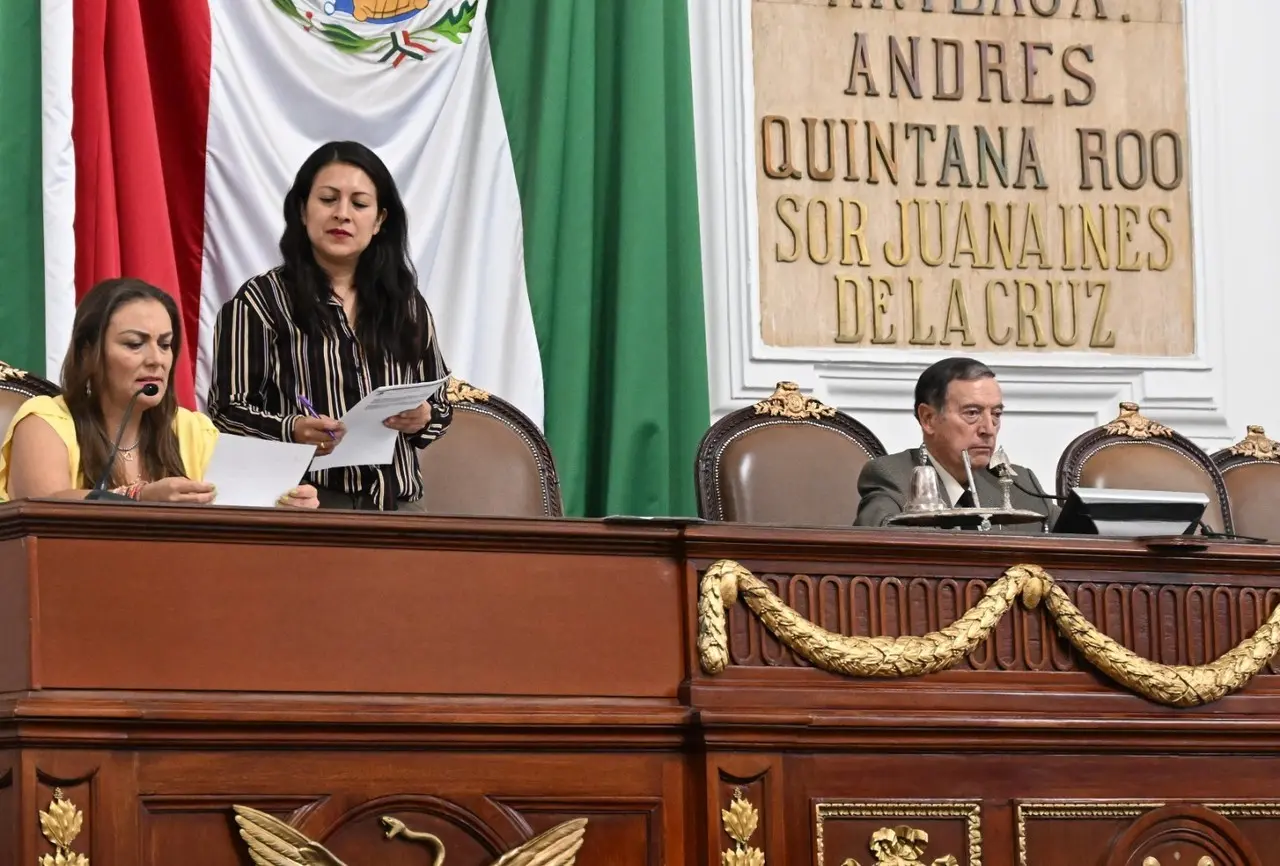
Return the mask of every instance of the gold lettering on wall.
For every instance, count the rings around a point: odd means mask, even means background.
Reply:
[[[799,211],[799,197],[794,195],[783,195],[778,197],[776,205],[776,210],[779,221],[784,226],[789,237],[789,252],[784,252],[784,243],[780,238],[775,244],[777,262],[794,262],[798,260],[800,251],[799,238],[799,231],[795,219]]]
[[[1181,0],[1144,0],[1141,15],[1128,3],[1070,0],[754,0],[752,12],[762,333],[767,345],[897,348],[949,347],[1028,352],[1096,350],[1141,356],[1182,356],[1194,352],[1193,246],[1187,163],[1186,79]]]
[[[1050,302],[1052,336],[1054,344],[1066,348],[1074,347],[1078,343],[1079,321],[1076,303],[1078,280],[1051,280],[1047,282]]]
[[[1086,287],[1086,296],[1091,298],[1097,292],[1098,298],[1090,341],[1090,348],[1113,348],[1115,344],[1115,333],[1108,326],[1109,301],[1111,282],[1107,280],[1087,282]]]
[[[844,239],[840,264],[848,266],[854,264],[864,267],[869,266],[870,260],[865,233],[867,218],[867,207],[860,201],[849,198],[841,198],[843,234]],[[857,252],[856,263],[853,253],[856,246]]]
[[[860,343],[863,338],[863,324],[858,294],[858,276],[847,273],[838,273],[836,277],[836,293],[837,329],[835,339],[836,343]]]
[[[909,282],[911,297],[911,335],[910,344],[915,345],[935,345],[937,340],[934,326],[926,322],[923,307],[922,288],[922,280],[918,277],[910,277]],[[927,327],[927,333],[922,333],[922,329]]]
[[[953,345],[957,336],[961,345],[966,346],[976,345],[969,324],[970,319],[963,286],[960,280],[954,278],[951,282],[944,322],[944,334],[941,343],[945,345]]]
[[[871,286],[872,326],[871,343],[876,344],[891,344],[895,342],[896,327],[890,320],[890,305],[894,298],[896,287],[892,281],[885,277],[870,277]]]

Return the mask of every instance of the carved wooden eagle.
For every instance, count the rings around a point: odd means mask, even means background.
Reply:
[[[251,859],[256,866],[347,866],[323,846],[274,816],[248,807],[237,805],[233,807],[240,837],[245,841]],[[575,819],[556,826],[506,853],[495,862],[492,866],[573,866],[577,853],[584,841],[587,819]],[[445,846],[439,838],[431,834],[410,830],[400,820],[384,815],[382,820],[388,839],[397,838],[424,843],[435,850],[433,866],[442,866],[445,858]]]

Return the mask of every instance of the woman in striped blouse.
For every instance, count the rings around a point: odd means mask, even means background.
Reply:
[[[219,430],[314,445],[319,455],[330,452],[344,432],[337,418],[379,386],[436,380],[448,375],[429,309],[420,294],[408,252],[406,212],[390,172],[373,151],[356,142],[331,142],[320,147],[302,165],[284,203],[285,228],[279,245],[284,264],[248,281],[220,311],[216,321],[209,413]],[[322,507],[375,510],[419,510],[423,484],[415,451],[444,434],[452,415],[443,393],[416,408],[386,419],[384,423],[400,432],[391,465],[336,468],[309,474]]]

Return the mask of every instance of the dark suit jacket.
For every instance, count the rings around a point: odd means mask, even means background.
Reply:
[[[883,526],[889,518],[902,512],[910,487],[912,472],[921,463],[920,449],[909,450],[876,458],[865,465],[859,476],[858,486],[861,499],[855,522],[856,526]],[[1011,504],[1016,509],[1033,511],[1046,515],[1050,529],[1057,518],[1059,509],[1051,500],[1035,498],[1015,487],[1011,490]],[[1003,499],[997,476],[986,468],[973,472],[979,500],[984,506],[999,506]],[[1046,493],[1035,475],[1026,467],[1014,465],[1016,484],[1042,495]],[[1044,530],[1039,523],[992,528],[1017,533],[1039,533]],[[951,505],[945,486],[939,476],[939,491],[945,503]]]

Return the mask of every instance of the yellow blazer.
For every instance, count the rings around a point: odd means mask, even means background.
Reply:
[[[87,489],[93,482],[85,479],[80,471],[80,453],[73,421],[63,397],[38,396],[25,401],[14,417],[0,445],[0,502],[9,499],[8,484],[12,437],[17,424],[27,416],[34,415],[44,419],[66,444],[69,473],[75,489]],[[208,417],[179,407],[173,425],[179,441],[180,454],[186,474],[192,480],[201,481],[213,452],[219,434]]]

